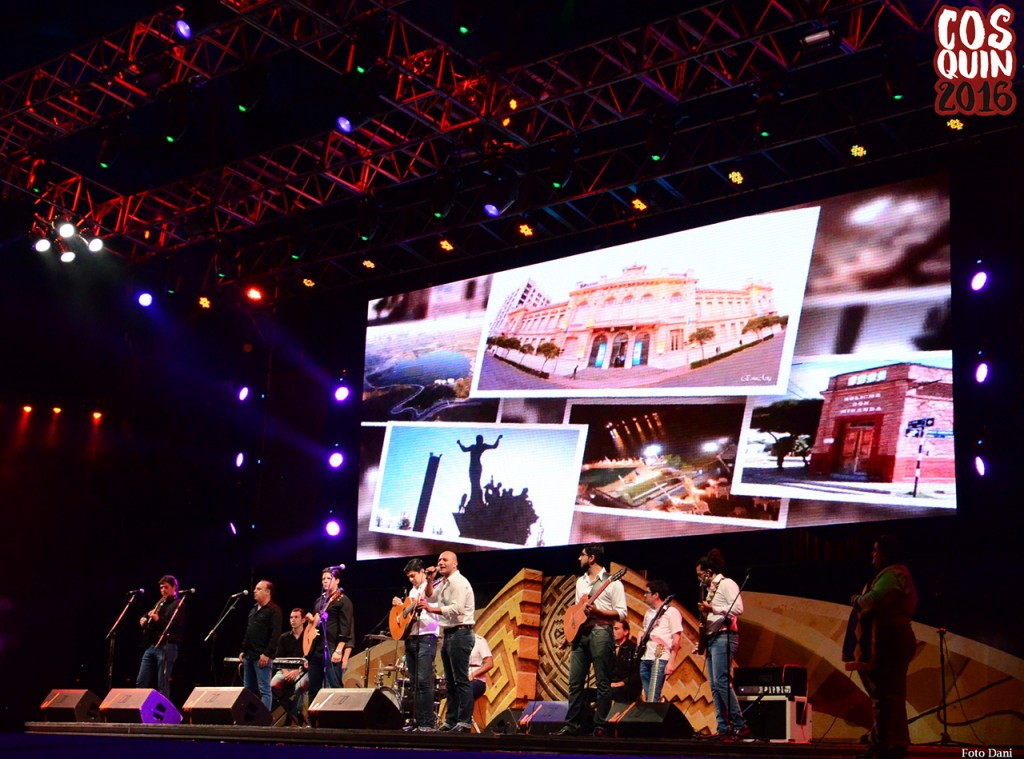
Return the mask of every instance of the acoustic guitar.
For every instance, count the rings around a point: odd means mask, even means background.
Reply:
[[[321,618],[311,613],[306,615],[308,623],[305,628],[303,634],[303,653],[308,656],[311,650],[313,645],[320,633],[320,624]],[[326,612],[334,602],[338,600],[343,595],[341,591],[336,591],[331,594],[320,613],[322,614]]]
[[[703,655],[706,653],[708,641],[708,613],[702,610],[700,611],[699,636],[697,646],[697,653]],[[705,575],[702,585],[706,586],[706,592],[704,598],[704,602],[709,604],[717,591],[717,584],[711,584],[712,575],[709,570]]]
[[[607,588],[613,582],[620,579],[626,572],[626,568],[622,568],[605,580],[592,596],[584,594],[579,601],[569,607],[565,613],[563,621],[566,641],[571,644],[578,637],[580,629],[587,621],[587,616],[584,608],[587,604],[595,601]]]
[[[389,615],[389,628],[391,635],[394,640],[404,640],[409,636],[413,622],[416,618],[417,614],[417,606],[418,600],[407,596],[404,600],[401,605],[392,606]]]

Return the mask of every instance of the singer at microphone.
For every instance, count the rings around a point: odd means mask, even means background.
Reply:
[[[170,699],[170,686],[171,674],[178,655],[178,646],[182,639],[185,617],[184,612],[175,613],[180,602],[177,579],[171,575],[164,575],[158,582],[160,597],[152,609],[139,620],[143,631],[143,642],[145,647],[136,681],[136,688],[151,688],[155,684],[161,694]]]
[[[340,586],[342,565],[324,567],[321,573],[322,594],[315,600],[312,614],[307,614],[306,618],[316,632],[308,654],[308,673],[309,683],[308,696],[311,703],[322,687],[339,688],[353,648],[353,604]]]

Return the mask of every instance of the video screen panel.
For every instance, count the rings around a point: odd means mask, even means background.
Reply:
[[[360,559],[415,555],[455,544],[463,551],[614,541],[954,513],[955,507],[951,366],[948,184],[941,176],[920,179],[370,301],[364,379],[357,552]]]

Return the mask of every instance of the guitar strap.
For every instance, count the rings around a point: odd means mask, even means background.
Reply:
[[[654,627],[665,612],[673,599],[675,595],[670,595],[663,603],[651,621],[649,625],[645,630],[638,645],[638,650],[642,658]]]

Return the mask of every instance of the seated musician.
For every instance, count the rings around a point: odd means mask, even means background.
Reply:
[[[486,639],[477,634],[475,638],[475,643],[470,655],[469,664],[469,675],[472,694],[474,702],[485,693],[488,682],[487,674],[493,667],[493,656]]]
[[[628,620],[616,620],[612,626],[614,645],[614,660],[611,678],[611,693],[613,701],[628,703],[638,700],[640,694],[639,661],[637,657],[637,646],[630,636],[630,626]]]
[[[302,659],[304,663],[303,667],[283,668],[272,677],[271,686],[275,698],[285,709],[288,715],[288,723],[302,724],[302,710],[309,684],[308,674],[303,651],[303,635],[305,627],[305,612],[300,608],[293,608],[290,613],[289,619],[290,629],[280,636],[278,647],[278,658]]]

